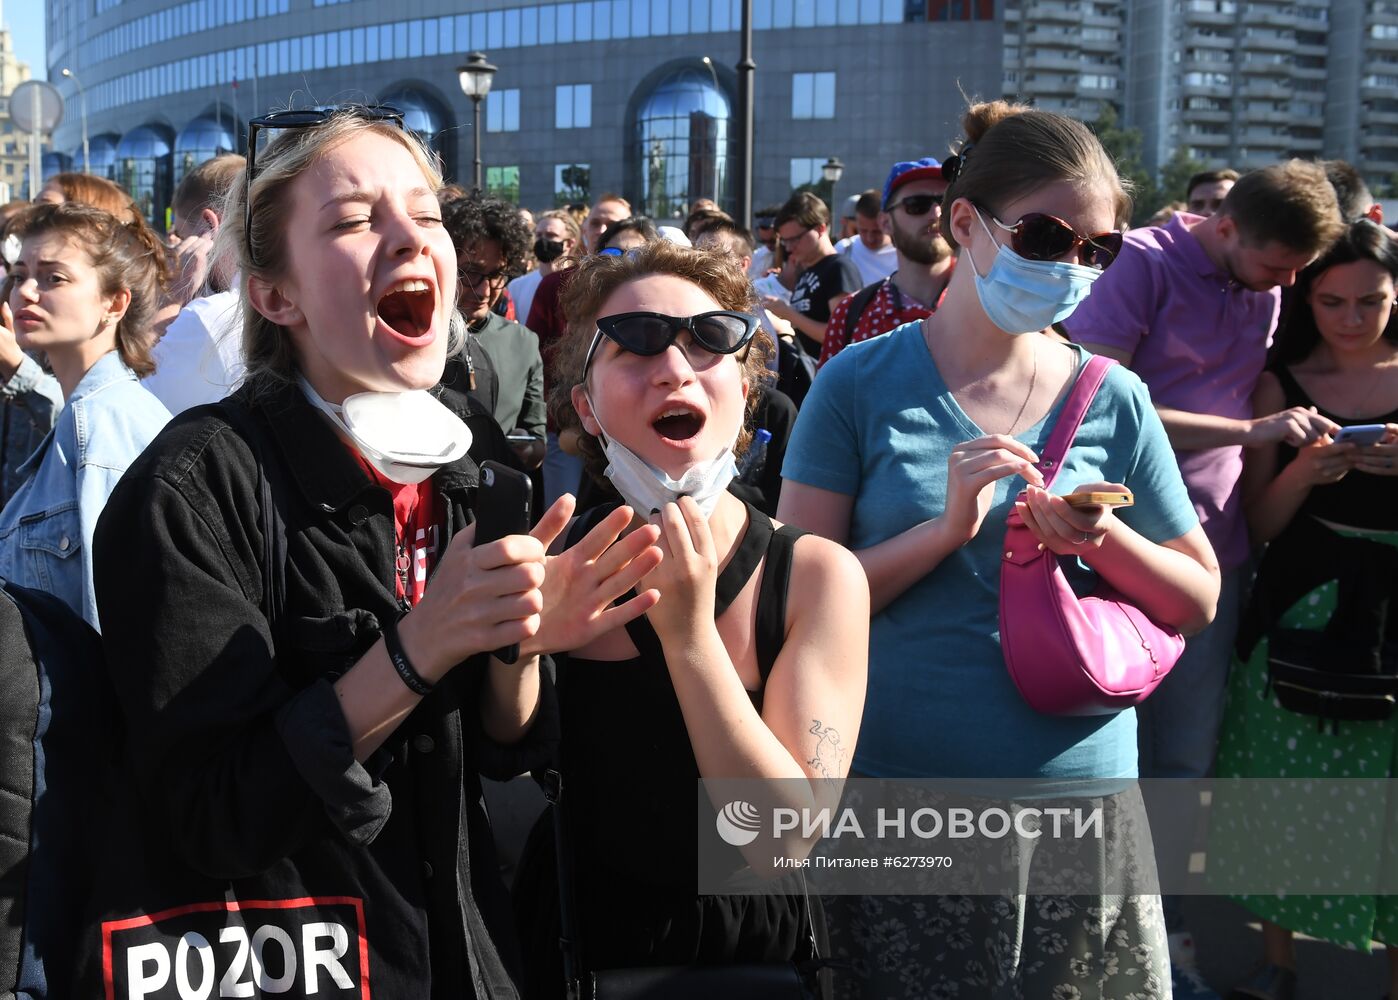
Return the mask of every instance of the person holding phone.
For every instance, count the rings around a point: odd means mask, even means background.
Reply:
[[[573,586],[568,577],[549,573],[540,633],[522,645],[569,650],[558,661],[564,815],[571,829],[572,879],[581,944],[579,973],[630,967],[784,963],[811,957],[810,927],[821,923],[796,885],[773,895],[700,895],[697,889],[697,779],[771,779],[769,786],[809,803],[843,780],[857,736],[866,675],[867,589],[857,562],[840,546],[784,528],[727,491],[751,434],[747,426],[772,347],[758,329],[752,286],[730,256],[658,240],[619,256],[594,256],[576,266],[564,299],[571,326],[560,350],[551,407],[560,428],[576,430],[589,473],[607,480],[627,505],[597,508],[591,520],[630,521],[630,533],[657,532],[664,560],[640,582],[658,600],[642,618],[590,638],[575,634],[549,611],[552,588]],[[530,968],[538,971],[530,996],[563,996],[554,829],[546,816],[531,837],[515,888]],[[588,562],[612,557],[585,537],[573,546]],[[634,836],[619,844],[615,824],[593,820],[621,816]]]
[[[823,369],[803,407],[787,453],[779,518],[851,547],[869,578],[872,601],[869,692],[853,772],[876,778],[1134,779],[1137,765],[1135,711],[1080,717],[1037,715],[1010,679],[1000,644],[1000,573],[1006,520],[1023,490],[1019,512],[1040,543],[1108,581],[1151,618],[1187,633],[1209,622],[1219,590],[1218,569],[1144,385],[1124,367],[1112,367],[1087,412],[1057,480],[1064,489],[1134,494],[1133,507],[1074,506],[1045,490],[1035,463],[1089,354],[1038,332],[1070,315],[1120,249],[1131,202],[1108,155],[1085,125],[1056,114],[998,102],[972,105],[962,119],[967,141],[952,159],[939,225],[959,258],[940,307],[927,318],[841,350]],[[1146,880],[1127,879],[1139,892],[1113,896],[843,897],[830,916],[837,957],[849,956],[864,975],[864,996],[923,997],[932,994],[1007,997],[1169,995],[1168,958],[1160,903]],[[1105,797],[1106,831],[1132,872],[1152,871],[1151,851],[1119,827],[1135,792]],[[981,943],[999,943],[989,966]],[[907,940],[896,954],[878,942]]]
[[[1277,629],[1322,631],[1330,638],[1322,644],[1326,669],[1349,673],[1345,651],[1352,644],[1381,647],[1396,631],[1383,616],[1357,615],[1377,630],[1330,627],[1356,618],[1354,603],[1364,592],[1362,566],[1391,566],[1398,548],[1398,322],[1394,318],[1398,272],[1398,246],[1381,226],[1366,219],[1357,222],[1299,278],[1292,310],[1279,337],[1272,365],[1260,380],[1252,405],[1259,417],[1297,406],[1313,410],[1339,429],[1307,445],[1276,444],[1247,450],[1243,480],[1245,510],[1254,543],[1267,543],[1233,662],[1218,761],[1220,778],[1383,778],[1398,775],[1398,718],[1317,726],[1317,718],[1282,706],[1269,683],[1269,648]],[[1263,921],[1265,963],[1235,994],[1264,1000],[1284,1000],[1296,990],[1296,932],[1365,950],[1374,938],[1388,945],[1392,994],[1398,995],[1398,899],[1358,895],[1326,895],[1244,896],[1240,900]],[[1283,816],[1229,816],[1222,829],[1252,845],[1265,836],[1269,850],[1279,850]],[[1297,870],[1326,865],[1321,859],[1296,858]],[[1398,673],[1398,664],[1380,656],[1380,673]],[[1359,577],[1341,561],[1351,559],[1362,568]]]
[[[532,535],[514,534],[473,546],[478,478],[462,397],[436,387],[454,335],[458,260],[439,213],[435,160],[392,108],[280,112],[251,122],[245,177],[234,189],[219,241],[239,261],[248,375],[228,400],[184,412],[146,451],[118,486],[98,528],[95,565],[107,663],[127,738],[103,816],[102,866],[93,905],[104,923],[85,934],[80,993],[154,993],[162,967],[152,948],[177,956],[210,941],[301,942],[304,974],[259,970],[260,985],[288,996],[318,995],[315,978],[384,998],[516,997],[517,966],[504,887],[499,883],[478,774],[509,777],[546,758],[558,730],[552,688],[537,650],[509,665],[487,655],[536,633],[546,575],[590,578],[568,553],[548,561],[544,550],[572,514],[569,500],[547,511]],[[554,618],[576,616],[583,638],[645,609],[645,602],[608,610],[612,594],[579,585],[551,596]],[[654,533],[640,533],[609,550],[618,593],[655,567]]]

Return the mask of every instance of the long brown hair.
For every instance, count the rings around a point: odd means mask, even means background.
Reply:
[[[116,347],[124,363],[140,377],[156,370],[151,354],[155,339],[152,324],[159,309],[168,275],[166,249],[141,218],[128,223],[98,208],[72,201],[59,204],[40,203],[14,219],[8,230],[25,240],[48,234],[61,235],[86,256],[98,274],[102,295],[113,295],[125,289],[131,292],[130,304],[116,327]],[[16,281],[13,277],[5,282],[3,297],[7,302]]]

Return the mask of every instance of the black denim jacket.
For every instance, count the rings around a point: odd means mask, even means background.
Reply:
[[[252,451],[215,406],[191,409],[172,422],[124,476],[101,517],[95,542],[96,584],[105,651],[126,731],[124,758],[103,818],[104,864],[88,939],[78,995],[95,995],[96,977],[128,974],[116,945],[135,948],[156,934],[171,945],[192,928],[212,943],[218,975],[236,959],[237,931],[220,952],[209,911],[189,907],[236,897],[249,935],[265,919],[281,927],[274,941],[334,952],[355,988],[323,995],[384,998],[514,997],[515,950],[504,886],[500,883],[478,775],[505,779],[546,761],[558,736],[556,702],[545,670],[543,704],[529,735],[514,747],[494,744],[482,733],[478,699],[486,658],[461,664],[407,717],[366,765],[357,764],[332,685],[380,636],[380,623],[396,617],[392,503],[294,386],[234,397],[270,426],[271,455],[264,457],[286,528],[286,604],[274,637],[263,614],[258,472]],[[434,476],[449,537],[470,522],[478,469],[468,457]],[[170,911],[178,914],[152,929],[140,916]],[[467,400],[445,391],[442,399],[465,416]],[[158,982],[159,961],[136,966]],[[280,901],[280,909],[247,907],[248,901]],[[335,978],[321,965],[322,986]]]

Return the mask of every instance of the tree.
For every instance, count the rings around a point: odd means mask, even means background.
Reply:
[[[1143,138],[1139,129],[1122,127],[1115,106],[1104,101],[1095,121],[1089,124],[1109,156],[1115,163],[1119,174],[1133,185],[1135,209],[1131,224],[1139,225],[1151,216],[1158,206],[1160,196],[1154,179],[1142,163]]]
[[[590,165],[582,164],[574,164],[559,167],[555,195],[555,207],[562,207],[574,203],[587,203],[591,200],[590,189]]]
[[[1169,159],[1162,169],[1159,186],[1159,196],[1161,205],[1171,202],[1188,200],[1188,182],[1194,175],[1207,169],[1207,165],[1191,156],[1186,146],[1177,146]]]

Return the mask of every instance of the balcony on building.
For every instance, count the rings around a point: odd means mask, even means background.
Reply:
[[[1290,53],[1294,51],[1296,44],[1296,37],[1294,33],[1248,26],[1242,31],[1241,45],[1245,50]]]
[[[1264,54],[1253,53],[1245,51],[1237,62],[1237,68],[1243,73],[1253,77],[1273,77],[1290,78],[1293,71],[1293,60],[1279,54],[1272,53]]]
[[[1293,115],[1289,109],[1280,110],[1263,105],[1249,105],[1245,107],[1242,117],[1247,124],[1270,125],[1290,125],[1293,120]]]
[[[1054,26],[1030,25],[1022,36],[1024,46],[1032,51],[1052,52],[1054,50],[1067,50],[1076,53],[1080,46],[1080,30]]]
[[[1232,111],[1227,108],[1186,108],[1179,112],[1182,121],[1188,124],[1231,124],[1233,117]]]
[[[1371,27],[1375,25],[1398,25],[1398,3],[1391,2],[1391,0],[1376,0],[1367,5],[1364,21],[1365,27]]]
[[[1083,21],[1083,10],[1079,4],[1062,2],[1062,0],[1029,0],[1024,7],[1024,20],[1034,24],[1057,23],[1080,25]]]
[[[1241,91],[1242,97],[1258,99],[1289,99],[1293,93],[1288,85],[1276,81],[1253,78],[1247,81]]]
[[[1234,48],[1237,43],[1231,32],[1227,33],[1201,29],[1194,27],[1187,31],[1184,38],[1184,45],[1188,48],[1220,49],[1229,50]]]
[[[1187,0],[1184,12],[1186,26],[1232,26],[1237,18],[1237,4],[1229,0]]]
[[[1069,72],[1076,73],[1082,68],[1082,61],[1076,53],[1071,54],[1050,50],[1041,50],[1031,49],[1021,60],[1022,68],[1029,71]]]
[[[1218,133],[1200,131],[1194,128],[1187,127],[1182,131],[1181,139],[1193,146],[1200,147],[1211,147],[1216,148],[1229,146],[1232,142],[1231,136],[1227,130]]]
[[[1078,87],[1077,79],[1073,76],[1045,75],[1036,76],[1032,74],[1027,77],[1023,88],[1026,93],[1036,96],[1057,96],[1067,98],[1072,98],[1076,96]]]
[[[1292,4],[1265,4],[1249,3],[1244,7],[1242,20],[1249,26],[1295,28],[1300,20]]]
[[[1398,102],[1368,101],[1361,110],[1361,125],[1398,125]]]

